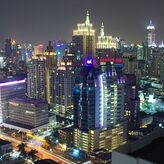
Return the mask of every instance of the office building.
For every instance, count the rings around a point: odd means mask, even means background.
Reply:
[[[74,145],[79,148],[87,152],[91,152],[97,149],[104,148],[110,151],[116,148],[122,144],[126,143],[126,123],[124,119],[124,80],[121,74],[120,64],[114,65],[115,59],[107,59],[101,60],[101,70],[94,59],[86,59],[83,67],[81,73],[81,78],[79,82],[77,79],[73,92],[74,116]],[[117,63],[121,61],[121,59],[117,59]]]
[[[10,79],[5,79],[0,81],[0,105],[1,103],[0,108],[0,123],[5,122],[8,118],[8,111],[7,107],[8,99],[15,97],[21,96],[25,95],[26,91],[26,79],[22,78],[10,78],[12,79],[8,78]]]
[[[78,24],[77,25],[77,29],[73,31],[72,41],[71,45],[72,45],[73,52],[76,56],[77,58],[81,58],[87,55],[88,56],[94,56],[95,54],[95,30],[93,29],[93,25],[90,23],[89,12],[87,11],[86,19],[84,23]]]
[[[29,126],[34,128],[48,123],[48,105],[45,101],[38,99],[29,98],[25,97],[20,97],[22,98],[16,98],[10,99],[8,103],[9,115],[9,120],[10,124],[18,123],[17,125],[19,124]]]

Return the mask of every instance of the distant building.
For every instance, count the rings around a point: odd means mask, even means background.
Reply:
[[[147,27],[147,46],[150,47],[156,47],[155,38],[155,26],[153,25],[151,19],[150,22],[148,26]]]
[[[29,98],[25,97],[21,97],[23,98],[14,98],[10,100],[9,101],[8,105],[9,113],[9,119],[10,123],[15,122],[13,123],[18,123],[23,125],[30,126],[34,128],[48,123],[48,107],[47,103],[46,103],[42,100]]]
[[[95,30],[93,29],[93,25],[90,23],[89,12],[87,11],[86,19],[84,23],[80,24],[77,24],[77,29],[73,31],[72,41],[71,45],[72,44],[73,51],[74,53],[77,57],[78,59],[78,56],[81,58],[87,55],[88,56],[94,56],[95,54]]]
[[[118,44],[119,40],[118,38],[115,38],[111,36],[106,36],[104,31],[104,27],[103,23],[102,23],[100,31],[100,35],[98,36],[98,40],[96,48],[99,49],[113,49],[111,48],[117,49],[118,48]]]
[[[8,118],[8,112],[7,107],[8,99],[15,97],[24,96],[26,92],[26,79],[19,77],[21,78],[12,78],[1,80],[0,81],[0,105],[1,103],[0,108],[0,123],[1,123],[7,120]]]

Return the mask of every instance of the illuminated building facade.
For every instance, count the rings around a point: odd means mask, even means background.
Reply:
[[[61,115],[65,116],[72,115],[73,104],[72,103],[72,92],[74,84],[74,69],[73,64],[70,58],[71,58],[73,54],[66,54],[62,60],[61,59],[60,65],[57,69],[55,77],[55,101],[56,99],[55,105],[55,109],[58,114]]]
[[[73,48],[74,54],[75,54],[80,57],[87,56],[85,55],[90,56],[94,56],[95,54],[95,29],[94,31],[93,26],[90,22],[89,16],[89,12],[87,11],[86,19],[84,23],[80,24],[77,24],[77,29],[73,31],[72,42],[72,44],[71,42]]]
[[[110,151],[114,149],[122,144],[126,143],[126,123],[124,119],[124,80],[121,74],[121,69],[119,64],[117,64],[117,69],[115,64],[113,64],[114,60],[113,59],[107,60],[101,60],[101,69],[96,66],[94,68],[93,64],[95,61],[91,59],[87,59],[85,65],[82,69],[81,73],[82,77],[81,76],[81,81],[76,81],[75,86],[73,92],[74,116],[74,128],[75,126],[74,135],[74,145],[79,148],[85,151],[90,152],[96,149],[104,148]],[[121,59],[117,59],[119,63]]]
[[[57,63],[56,53],[52,45],[51,46],[51,41],[49,41],[49,45],[48,45],[46,50],[44,54],[44,56],[46,59],[46,96],[48,104],[50,104],[53,108],[55,101],[55,93],[54,95],[55,89],[55,79],[54,79]]]
[[[8,103],[9,115],[9,119],[10,123],[18,123],[24,125],[26,125],[32,127],[38,127],[40,126],[48,123],[48,106],[46,102],[42,100],[30,98],[24,97],[20,97],[22,98],[16,98],[10,99]]]
[[[67,53],[68,49],[68,44],[64,41],[59,41],[56,45],[55,43],[55,48],[57,61],[57,65],[59,66],[62,59],[65,54]]]
[[[26,91],[26,80],[24,79],[17,80],[15,79],[10,79],[2,81],[0,83],[0,105],[1,103],[0,108],[0,123],[5,122],[8,118],[8,111],[7,107],[8,99],[15,97],[21,96],[25,95]]]
[[[35,51],[33,56],[32,57],[30,62],[29,62],[28,81],[28,96],[32,98],[39,98],[45,100],[52,106],[54,105],[55,101],[54,89],[55,85],[54,75],[55,73],[55,69],[54,69],[57,64],[56,58],[56,54],[50,41],[49,44],[47,47],[46,51],[44,53],[43,45],[41,45],[35,46]]]
[[[30,61],[28,66],[27,83],[27,92],[29,97],[32,98],[36,98],[46,100],[46,69],[46,62],[44,57],[40,56],[32,56],[31,61]]]
[[[148,26],[147,27],[147,43],[148,47],[156,47],[155,38],[155,26],[153,25],[151,19],[150,22]]]
[[[105,36],[104,27],[103,22],[101,26],[100,35],[98,36],[98,40],[96,48],[99,49],[113,49],[111,48],[117,49],[118,48],[118,44],[119,40],[118,38],[115,38],[111,36]]]

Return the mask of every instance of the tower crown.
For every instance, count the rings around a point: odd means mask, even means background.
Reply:
[[[148,26],[147,25],[147,30],[151,30],[155,29],[155,27],[152,22],[152,20],[150,20],[150,22]]]

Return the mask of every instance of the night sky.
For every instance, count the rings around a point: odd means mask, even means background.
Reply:
[[[105,29],[105,33],[114,36],[120,37],[125,39],[129,43],[140,43],[145,40],[146,34],[145,28],[149,21],[151,19],[156,27],[156,39],[159,44],[164,38],[164,0],[0,0],[0,45],[4,44],[4,39],[11,37],[16,39],[19,43],[26,42],[35,44],[40,43],[45,43],[49,40],[63,40],[70,41],[71,39],[73,29],[75,29],[77,23],[84,22],[87,9],[90,13],[90,19],[93,25],[96,30],[96,34],[100,34],[99,33],[101,22],[104,22]]]

